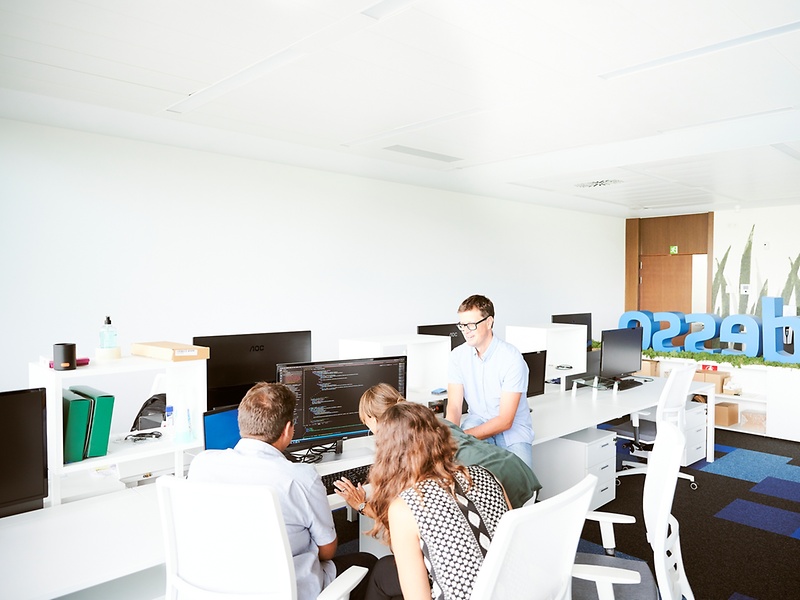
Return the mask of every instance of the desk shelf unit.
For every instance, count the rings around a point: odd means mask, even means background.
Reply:
[[[173,362],[135,356],[131,356],[105,362],[98,362],[69,371],[57,371],[50,368],[45,360],[29,364],[29,386],[46,388],[49,491],[46,506],[58,505],[69,498],[70,481],[82,480],[74,492],[76,498],[109,491],[100,483],[94,487],[92,479],[103,480],[100,474],[112,467],[117,468],[126,465],[145,466],[144,472],[166,460],[173,458],[174,472],[183,472],[186,452],[197,450],[203,446],[202,416],[206,403],[206,360]],[[105,456],[86,459],[64,465],[62,390],[74,385],[89,385],[115,395],[115,402],[108,451]],[[146,399],[158,374],[163,374],[163,389],[175,411],[176,426],[161,429],[162,435],[160,439],[134,443],[124,440],[139,409]]]
[[[720,371],[724,371],[730,374],[730,382],[741,390],[741,394],[716,393],[715,403],[727,402],[738,404],[739,422],[728,426],[721,426],[714,424],[716,428],[800,442],[800,369],[788,367],[779,367],[760,365],[748,365],[736,367],[724,362],[724,356],[720,356],[720,363],[715,363]],[[662,369],[673,359],[664,358],[660,360]]]

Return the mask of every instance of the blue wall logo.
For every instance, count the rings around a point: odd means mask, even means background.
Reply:
[[[651,348],[660,352],[679,352],[685,350],[691,352],[719,353],[723,355],[744,355],[750,357],[763,356],[764,360],[783,363],[800,363],[800,357],[797,353],[798,345],[793,343],[792,353],[785,350],[786,332],[800,331],[800,316],[783,316],[783,300],[778,297],[762,297],[762,317],[751,315],[731,315],[723,319],[715,314],[697,313],[634,311],[625,312],[619,319],[619,328],[639,326],[643,328],[643,349]],[[704,344],[713,340],[728,344],[728,348],[706,348]],[[672,342],[674,338],[688,333],[682,346],[675,346]],[[701,329],[689,333],[690,325],[695,323],[701,325]],[[734,344],[740,345],[742,349],[733,349]]]

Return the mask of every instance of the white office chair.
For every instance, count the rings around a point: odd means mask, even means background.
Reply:
[[[218,484],[195,482],[172,476],[163,476],[156,481],[165,543],[167,584],[165,598],[172,600],[187,598],[208,600],[218,598],[297,600],[294,564],[278,498],[274,491],[266,486]],[[351,591],[367,573],[367,569],[353,566],[338,577],[318,596],[318,600],[347,600]]]
[[[657,404],[655,423],[656,435],[661,422],[669,422],[675,424],[680,431],[684,431],[686,426],[685,412],[688,394],[697,366],[695,360],[690,362],[675,364],[670,372]],[[650,453],[648,447],[652,445],[655,438],[644,439],[640,431],[640,419],[644,416],[651,416],[650,411],[631,414],[634,436],[631,455],[648,458]],[[647,465],[639,462],[629,461],[623,461],[623,469],[617,472],[617,476],[624,476],[647,473]],[[692,489],[698,489],[693,475],[679,472],[679,477],[689,481]]]
[[[509,511],[500,520],[488,552],[474,583],[471,600],[568,600],[573,597],[571,593],[572,577],[574,573],[593,578],[607,578],[612,581],[634,583],[638,582],[639,574],[631,571],[579,565],[575,564],[576,551],[587,511],[598,479],[592,474],[566,491],[548,499]]]
[[[653,449],[650,454],[643,492],[643,511],[646,537],[653,551],[653,561],[658,591],[653,596],[652,575],[644,562],[610,556],[579,553],[575,560],[579,564],[621,568],[633,568],[632,563],[639,563],[643,586],[650,586],[649,590],[608,585],[603,589],[597,588],[598,595],[594,595],[595,586],[577,580],[573,581],[574,598],[609,600],[656,598],[660,596],[661,600],[695,600],[685,572],[680,546],[678,521],[670,514],[685,443],[685,436],[673,423],[664,422],[660,425]],[[601,521],[604,517],[619,522],[627,516],[600,512],[591,512],[588,519]],[[603,547],[613,552],[614,542],[603,535]]]

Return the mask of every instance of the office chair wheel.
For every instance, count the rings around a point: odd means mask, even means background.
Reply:
[[[698,484],[695,482],[691,482],[690,484],[690,488],[693,490],[697,490],[698,488]]]

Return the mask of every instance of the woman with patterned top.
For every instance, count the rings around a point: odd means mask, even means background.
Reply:
[[[375,515],[375,526],[369,533],[391,545],[394,555],[381,558],[371,574],[366,593],[367,600],[402,598],[406,600],[467,600],[500,518],[511,506],[501,485],[489,471],[479,466],[464,467],[455,462],[456,444],[447,426],[426,407],[410,402],[401,402],[387,409],[376,436],[376,456],[370,471],[370,482],[374,489],[369,503]]]

